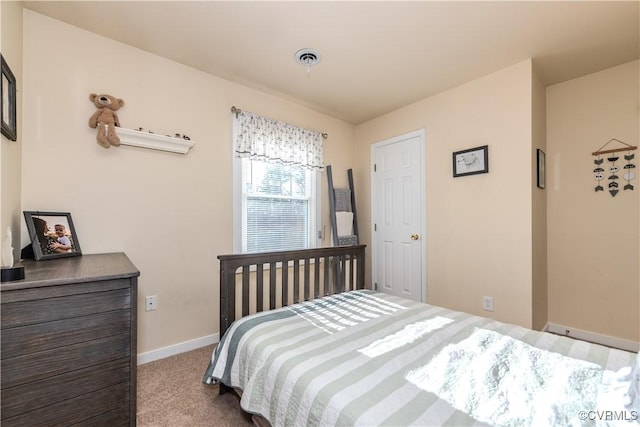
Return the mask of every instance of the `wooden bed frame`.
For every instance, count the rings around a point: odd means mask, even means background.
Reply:
[[[236,317],[236,313],[240,307],[240,318],[250,314],[250,302],[255,301],[254,312],[259,312],[346,291],[364,288],[365,256],[365,245],[356,245],[288,251],[266,252],[262,253],[223,255],[218,256],[220,263],[220,339]],[[265,265],[269,271],[266,290],[269,303],[267,308],[263,302],[265,297]],[[237,307],[236,300],[238,294],[242,306]],[[293,275],[292,285],[288,282],[292,271]],[[293,293],[289,294],[290,287],[294,288]],[[288,270],[282,266],[288,266]]]
[[[261,387],[252,391],[251,398],[259,399],[258,394],[282,389],[285,381],[316,382],[317,386],[327,390],[339,371],[347,374],[339,380],[343,382],[346,377],[367,385],[367,390],[360,388],[353,400],[348,400],[348,405],[365,406],[363,402],[368,397],[372,398],[373,409],[370,416],[389,414],[402,411],[406,403],[385,400],[390,394],[385,388],[375,396],[363,394],[379,384],[379,374],[377,370],[389,366],[395,373],[390,377],[392,385],[402,380],[411,382],[403,371],[398,370],[398,364],[405,360],[416,361],[413,372],[430,367],[431,359],[436,360],[439,354],[449,357],[445,350],[451,345],[470,345],[466,342],[472,335],[466,336],[478,325],[506,336],[511,336],[527,345],[552,353],[568,354],[571,347],[567,347],[562,351],[555,350],[555,343],[561,343],[563,348],[569,343],[562,343],[562,337],[542,340],[544,332],[530,331],[535,334],[529,339],[523,339],[523,327],[497,322],[496,326],[490,326],[494,321],[483,320],[477,316],[461,313],[453,317],[459,324],[453,326],[453,330],[444,329],[422,339],[410,352],[390,356],[386,361],[374,360],[375,355],[363,359],[373,360],[365,382],[361,366],[346,366],[341,370],[328,369],[331,361],[340,354],[347,354],[351,364],[355,359],[354,353],[370,346],[369,340],[375,343],[382,341],[381,336],[391,337],[391,331],[401,327],[407,329],[408,325],[427,322],[435,317],[426,315],[417,319],[419,312],[421,317],[425,310],[416,303],[411,306],[405,307],[416,311],[401,316],[401,323],[395,324],[391,317],[379,319],[378,325],[384,323],[389,329],[381,330],[379,334],[365,336],[361,329],[379,329],[372,326],[349,331],[345,335],[321,342],[310,342],[313,338],[331,335],[316,331],[314,335],[304,332],[301,339],[295,339],[272,326],[266,327],[276,335],[286,335],[287,342],[283,351],[285,357],[274,357],[275,365],[264,365],[258,381],[270,382],[267,376],[279,377],[268,387]],[[310,300],[327,295],[364,288],[364,266],[365,247],[361,245],[292,251],[220,256],[220,284],[221,302],[220,323],[221,337],[235,319],[252,313],[286,306],[299,301]],[[441,396],[434,390],[435,402],[430,397],[428,402],[420,397],[413,398],[413,391],[403,395],[424,406],[424,412],[411,413],[406,419],[410,421],[414,415],[422,420],[451,422],[465,413],[465,423],[477,422],[477,414],[460,409],[449,403],[443,404],[438,402],[448,402],[446,396]],[[341,409],[347,412],[346,406],[339,408],[327,406],[333,398],[342,398],[351,390],[343,388],[334,393],[323,394],[315,389],[300,385],[299,392],[311,394],[305,401],[307,405],[325,406],[324,413],[340,414]],[[589,358],[583,357],[579,359],[606,366],[597,359],[605,361],[617,370],[624,359],[623,354],[611,353],[605,348],[597,349],[588,345]],[[356,340],[347,350],[340,349],[333,353],[326,352],[312,353],[318,346],[335,349],[349,337]],[[257,427],[270,427],[269,421],[261,415],[255,413],[250,417]],[[245,364],[250,362],[235,359],[224,365],[225,374],[220,376],[231,379],[232,363]],[[241,397],[243,391],[218,382],[220,395],[233,390]],[[256,358],[273,355],[271,346],[278,345],[270,341],[268,350],[256,349]],[[301,403],[303,395],[293,396],[283,392],[277,398],[286,398],[286,403],[296,400]],[[235,353],[247,349],[236,342],[225,349]],[[283,322],[287,330],[297,330],[299,324],[288,320]],[[264,344],[259,331],[249,335]],[[290,362],[296,372],[280,369]],[[295,348],[302,341],[303,349],[301,354],[296,354]],[[497,353],[493,350],[487,354],[509,357],[509,353]],[[350,415],[362,417],[364,413],[358,409]],[[248,405],[253,411],[260,412],[258,400],[256,406]],[[313,363],[301,360],[301,355],[314,359]],[[422,389],[420,385],[414,382],[413,389]],[[316,369],[319,376],[308,377]],[[232,337],[229,341],[245,339]],[[634,355],[630,353],[628,358],[630,362]],[[417,370],[423,359],[425,364]],[[444,308],[444,313],[454,313]],[[424,393],[429,393],[429,389],[423,388]],[[533,340],[532,344],[528,344],[528,340]],[[328,355],[331,359],[322,359]],[[239,380],[238,384],[247,384]]]

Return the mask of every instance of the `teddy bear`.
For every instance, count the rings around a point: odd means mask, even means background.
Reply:
[[[111,145],[120,146],[120,140],[115,131],[115,126],[119,127],[120,123],[116,111],[125,105],[124,100],[105,94],[90,94],[89,98],[95,105],[98,109],[89,120],[89,126],[92,128],[97,128],[97,143],[108,149]]]

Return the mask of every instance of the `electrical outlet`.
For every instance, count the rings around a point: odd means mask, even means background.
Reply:
[[[145,299],[145,311],[153,311],[157,310],[157,298],[154,294],[153,296],[146,296]]]
[[[483,296],[483,310],[493,312],[494,310],[494,302],[493,297],[485,296]]]

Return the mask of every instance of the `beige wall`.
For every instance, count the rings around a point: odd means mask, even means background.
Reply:
[[[636,177],[633,191],[621,191],[613,198],[606,192],[594,192],[596,182],[593,177],[594,157],[590,155],[613,137],[632,145],[639,145],[639,61],[626,64],[547,88],[548,232],[549,322],[639,342],[640,334],[639,221],[640,183]],[[635,151],[634,165],[639,166],[640,152]],[[610,163],[605,159],[604,168]]]
[[[532,118],[532,61],[525,61],[447,91],[356,127],[356,148],[363,154],[356,159],[355,180],[358,186],[358,206],[363,242],[370,244],[370,144],[422,128],[426,129],[427,281],[427,302],[532,327]],[[485,144],[489,146],[489,174],[452,178],[452,152]],[[494,296],[495,313],[481,311],[483,295]]]
[[[548,306],[547,302],[548,294],[547,271],[547,189],[541,189],[537,187],[537,175],[538,171],[537,160],[537,148],[547,153],[546,142],[546,89],[534,71],[532,83],[532,105],[533,109],[532,122],[532,160],[531,164],[532,182],[532,250],[532,297],[533,311],[532,328],[539,330],[545,329],[548,318]]]
[[[547,291],[549,298],[549,321],[638,341],[638,314],[639,187],[628,198],[593,197],[591,177],[591,152],[611,137],[638,142],[638,102],[624,96],[613,114],[601,113],[600,107],[610,108],[610,93],[637,88],[638,64],[634,63],[549,88],[549,110],[545,118],[545,94],[529,59],[356,127],[289,102],[229,82],[26,10],[24,17],[24,74],[24,130],[19,133],[19,150],[7,157],[8,140],[2,139],[2,224],[13,222],[24,228],[21,210],[71,211],[84,253],[125,251],[141,271],[139,307],[139,353],[214,334],[218,331],[218,254],[232,252],[230,105],[330,134],[325,144],[326,163],[333,166],[336,186],[346,186],[346,169],[353,167],[362,240],[370,244],[370,144],[418,129],[426,130],[427,276],[425,282],[429,302],[539,329],[547,319]],[[123,127],[143,127],[161,133],[186,133],[197,143],[188,155],[182,155],[129,147],[103,149],[95,143],[95,131],[86,124],[94,109],[87,96],[92,92],[106,92],[125,99],[127,105],[119,112]],[[485,144],[489,145],[490,173],[453,179],[451,168],[451,152]],[[2,50],[22,56],[15,34],[22,34],[6,16],[15,16],[17,4],[2,3]],[[535,188],[535,150],[547,146],[547,190]],[[323,220],[329,237],[326,175],[322,175]],[[158,312],[143,312],[143,296],[158,295]],[[495,296],[495,313],[481,311],[482,295]],[[578,248],[574,245],[587,235],[598,256]],[[22,184],[22,191],[4,188],[15,181]],[[616,219],[618,209],[626,212],[621,225]],[[572,223],[577,217],[588,226],[579,228]],[[594,284],[589,274],[607,278]],[[626,105],[634,104],[635,117]],[[579,288],[565,289],[572,282]]]
[[[124,250],[141,272],[139,283],[139,353],[218,333],[218,255],[232,252],[232,192],[231,105],[307,128],[327,132],[325,159],[337,171],[346,170],[353,162],[353,126],[289,102],[240,86],[29,11],[25,11],[24,32],[24,110],[25,124],[23,135],[23,210],[71,211],[84,254]],[[150,129],[157,133],[185,133],[197,144],[188,154],[183,155],[126,146],[106,150],[95,143],[95,130],[88,127],[88,119],[95,110],[88,98],[90,92],[107,93],[125,99],[126,105],[118,112],[123,127]],[[158,295],[158,311],[144,312],[144,295]],[[328,218],[326,178],[323,173],[323,211]],[[346,181],[346,173],[336,174],[336,182]]]
[[[1,52],[16,78],[17,130],[17,141],[11,141],[1,134],[0,162],[1,166],[0,183],[0,210],[1,214],[0,229],[0,236],[3,243],[7,227],[11,228],[13,237],[14,257],[15,261],[19,261],[20,249],[20,236],[22,219],[21,208],[21,176],[22,154],[22,116],[21,112],[22,96],[22,2],[0,1],[1,25],[0,29],[1,45]]]

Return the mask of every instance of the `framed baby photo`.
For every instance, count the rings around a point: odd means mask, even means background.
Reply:
[[[23,211],[35,260],[44,260],[64,257],[79,256],[82,254],[79,241],[72,219],[71,214],[66,212]]]

